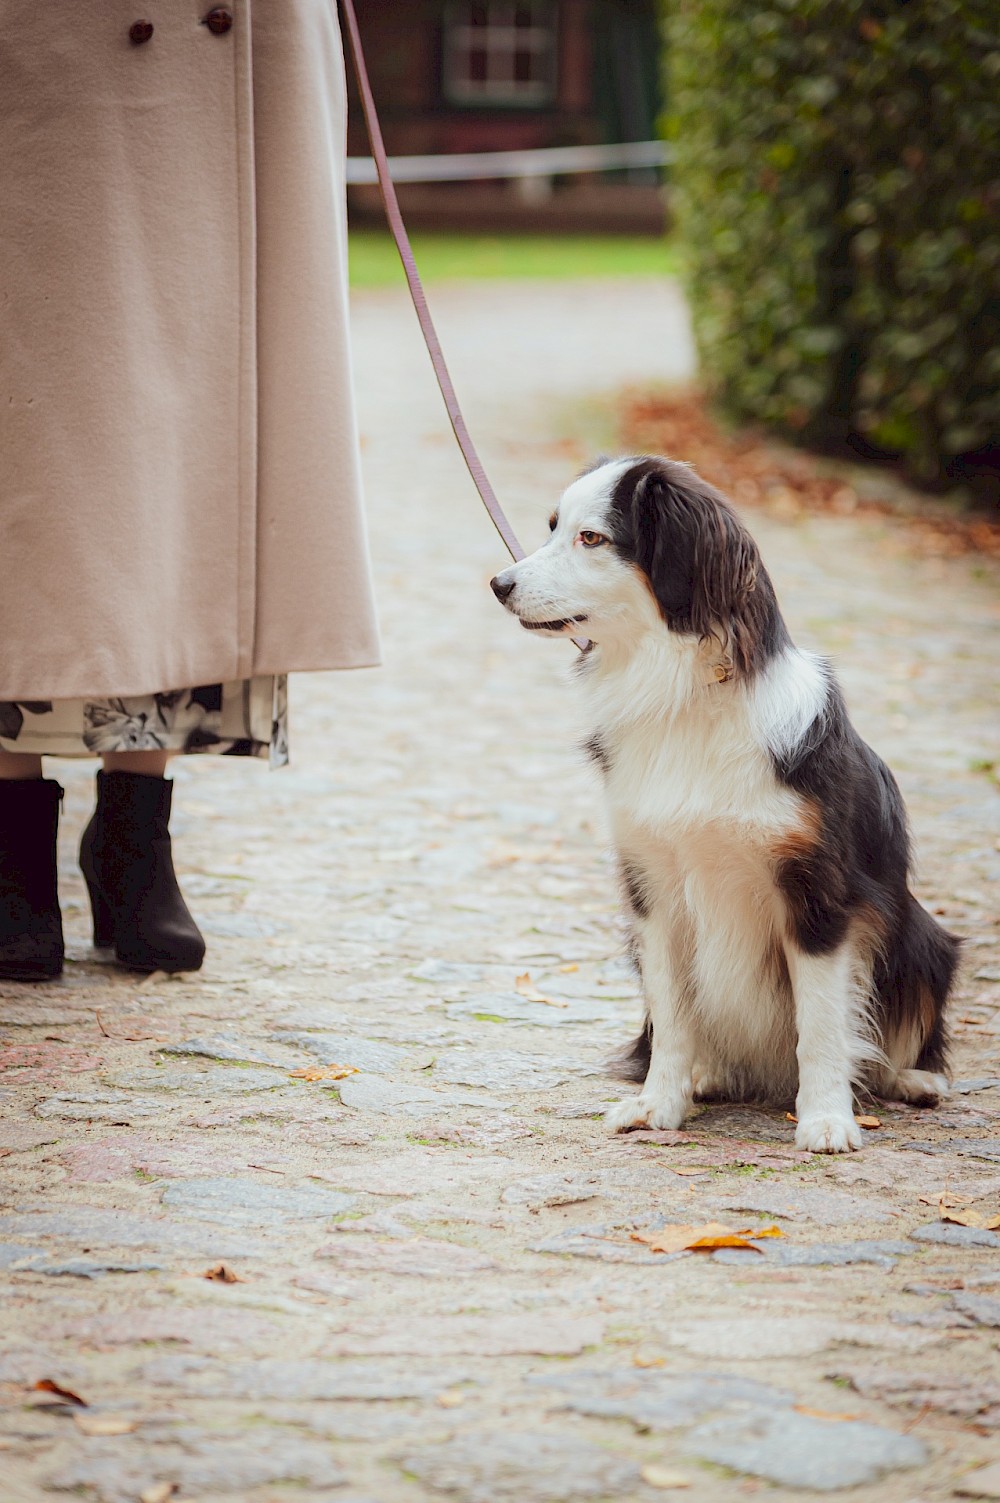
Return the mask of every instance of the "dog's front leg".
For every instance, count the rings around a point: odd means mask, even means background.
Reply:
[[[652,1031],[651,1058],[646,1078],[639,1095],[622,1100],[608,1110],[606,1120],[612,1130],[620,1132],[639,1126],[674,1129],[681,1125],[692,1106],[696,1042],[688,1008],[683,1005],[682,986],[678,957],[673,954],[669,934],[651,918],[643,920],[637,931],[645,995]]]
[[[794,993],[799,1081],[796,1102],[796,1147],[814,1152],[836,1153],[861,1148],[862,1135],[853,1115],[852,1069],[859,1053],[858,1018],[852,956],[849,943],[826,955],[806,955],[793,944],[787,948],[787,960]]]

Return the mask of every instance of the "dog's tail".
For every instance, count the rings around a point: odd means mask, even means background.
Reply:
[[[609,1062],[609,1069],[615,1078],[641,1083],[645,1080],[650,1064],[653,1032],[651,1019],[647,1016],[642,1031],[631,1043],[615,1054]]]
[[[888,1034],[904,1032],[918,1044],[917,1057],[911,1062],[919,1069],[938,1073],[946,1071],[949,1041],[945,1013],[947,1000],[953,984],[962,943],[933,919],[916,899],[909,895],[909,899],[901,941],[876,966],[876,993]]]

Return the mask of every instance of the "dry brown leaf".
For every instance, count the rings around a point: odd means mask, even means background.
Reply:
[[[942,1207],[939,1214],[939,1219],[944,1222],[977,1229],[996,1230],[1000,1225],[1000,1216],[988,1216],[972,1209],[949,1209]]]
[[[166,1037],[165,1035],[149,1033],[111,1033],[106,1027],[101,1016],[100,1009],[95,1009],[95,1015],[98,1026],[101,1032],[105,1037],[118,1041],[138,1042],[143,1041],[159,1041]]]
[[[207,1280],[221,1283],[230,1284],[249,1281],[238,1274],[227,1264],[222,1261],[213,1265],[203,1273],[202,1277]]]
[[[359,1072],[357,1067],[332,1063],[324,1066],[305,1067],[289,1072],[289,1078],[300,1079],[311,1082],[342,1079]]]
[[[785,1120],[794,1124],[797,1124],[797,1116],[789,1112],[785,1112]]]
[[[551,998],[537,990],[533,983],[529,971],[517,976],[515,980],[515,990],[529,1001],[562,1009],[568,1008],[568,1003],[564,1000]]]
[[[948,1191],[943,1191],[937,1194],[923,1195],[918,1196],[919,1203],[936,1206],[942,1208],[961,1207],[968,1203],[966,1198],[956,1195]]]
[[[684,1167],[668,1166],[674,1174],[685,1177],[706,1174],[712,1171],[706,1166],[698,1166]]]
[[[794,1411],[807,1416],[830,1422],[846,1422],[859,1420],[863,1417],[857,1413],[835,1413],[804,1405],[792,1405]]]
[[[87,1402],[74,1392],[60,1385],[53,1380],[47,1378],[37,1381],[34,1385],[34,1390],[51,1394],[65,1401],[83,1408],[88,1407]]]
[[[881,1128],[883,1124],[879,1118],[869,1115],[861,1115],[854,1118],[858,1125],[865,1129],[872,1130]]]
[[[99,1437],[113,1437],[133,1432],[138,1426],[138,1421],[121,1415],[109,1414],[96,1414],[89,1412],[73,1415],[75,1426],[85,1435]]]
[[[683,1489],[691,1486],[690,1478],[682,1473],[673,1469],[667,1468],[654,1463],[650,1463],[642,1467],[640,1474],[643,1480],[651,1487],[664,1490],[671,1489]]]

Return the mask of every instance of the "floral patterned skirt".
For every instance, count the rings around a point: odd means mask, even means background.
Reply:
[[[273,769],[288,763],[287,676],[279,675],[141,696],[101,699],[0,702],[0,750],[61,757],[99,756],[111,752],[167,750],[179,753],[267,757]]]

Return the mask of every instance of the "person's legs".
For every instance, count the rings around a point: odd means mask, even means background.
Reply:
[[[95,947],[113,949],[120,963],[138,971],[188,971],[200,968],[206,947],[180,891],[173,867],[169,823],[173,784],[163,776],[170,753],[164,752],[107,753],[97,779],[97,808],[82,838],[79,859],[91,898]]]
[[[119,772],[131,773],[151,777],[162,778],[172,753],[168,751],[137,751],[108,753],[103,756],[103,768],[106,773]]]
[[[57,895],[56,840],[62,789],[55,781],[43,779],[40,756],[0,751],[0,979],[30,981],[53,979],[62,971],[64,952],[61,919]]]
[[[42,760],[40,756],[23,753],[13,753],[0,749],[0,781],[24,781],[42,779]]]

